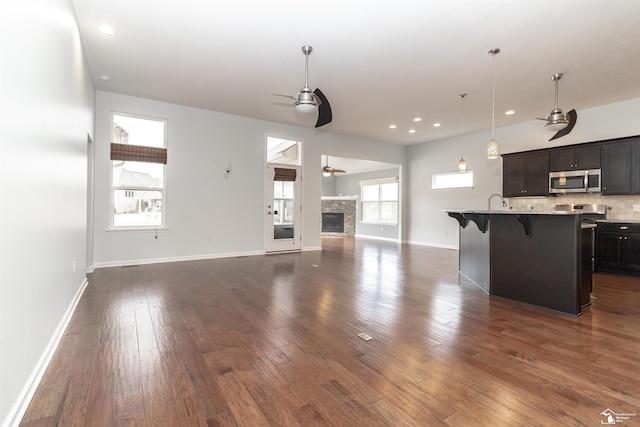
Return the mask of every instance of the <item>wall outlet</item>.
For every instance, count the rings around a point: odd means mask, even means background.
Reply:
[[[640,212],[640,205],[635,205],[634,203],[633,207],[633,211],[636,212]]]

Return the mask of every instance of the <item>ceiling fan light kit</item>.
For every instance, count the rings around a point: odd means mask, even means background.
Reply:
[[[310,46],[303,46],[302,51],[305,56],[305,85],[295,96],[276,94],[272,95],[290,98],[295,100],[294,105],[294,110],[298,113],[306,115],[318,112],[318,118],[315,127],[317,128],[326,125],[332,121],[332,112],[331,107],[327,99],[321,91],[317,87],[313,92],[308,85],[308,64],[309,56],[314,49]]]

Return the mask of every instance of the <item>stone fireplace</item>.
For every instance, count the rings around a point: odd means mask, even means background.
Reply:
[[[357,196],[326,196],[321,198],[322,226],[322,235],[330,235],[355,236],[356,222],[356,203]]]

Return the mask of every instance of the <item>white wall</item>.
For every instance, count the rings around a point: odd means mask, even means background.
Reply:
[[[318,130],[280,124],[101,91],[96,91],[96,136],[94,257],[96,266],[121,265],[151,262],[262,253],[264,249],[263,224],[263,203],[265,142],[266,134],[302,140],[303,184],[303,249],[320,249],[321,214],[320,203],[322,178],[319,167],[322,154],[404,164],[405,148],[397,145],[335,135],[322,128]],[[166,218],[168,230],[158,232],[157,240],[154,232],[135,232],[107,231],[109,224],[109,155],[111,111],[116,111],[168,119],[168,155],[166,199]],[[224,179],[224,169],[230,161],[232,171],[228,179]]]
[[[441,210],[450,209],[487,209],[487,199],[491,193],[502,193],[502,159],[486,160],[486,143],[490,138],[490,130],[409,147],[407,154],[409,169],[408,191],[409,195],[408,241],[421,244],[453,248],[458,248],[458,223]],[[579,111],[577,124],[569,135],[553,141],[547,141],[554,134],[542,128],[542,122],[536,120],[496,129],[495,134],[500,146],[500,154],[609,139],[640,134],[640,98]],[[467,162],[467,170],[473,170],[475,186],[471,189],[431,191],[431,174],[457,171],[457,162],[462,155]]]
[[[17,2],[4,2],[0,14],[1,37],[0,102],[2,109],[0,124],[0,189],[2,204],[0,212],[0,422],[7,426],[18,422],[35,385],[76,298],[85,283],[87,202],[87,135],[93,134],[93,116],[94,92],[80,41],[71,2],[67,0],[33,0]],[[76,271],[71,270],[75,260]]]

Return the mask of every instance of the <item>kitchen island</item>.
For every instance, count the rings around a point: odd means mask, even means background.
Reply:
[[[447,210],[447,214],[458,221],[460,226],[459,249],[459,271],[489,294],[539,306],[573,315],[580,315],[583,307],[588,306],[591,286],[590,238],[590,230],[583,228],[580,213],[572,213],[552,211],[537,212],[533,211]]]

